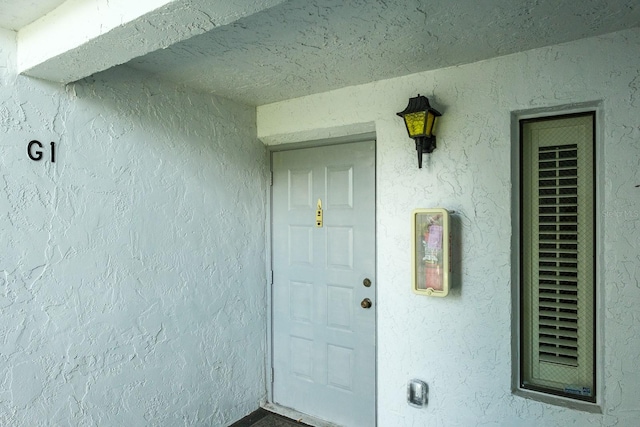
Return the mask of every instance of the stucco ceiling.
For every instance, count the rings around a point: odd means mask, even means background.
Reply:
[[[17,30],[45,15],[66,1],[64,0],[0,0],[0,27],[12,30]]]
[[[131,61],[130,66],[199,89],[206,90],[253,105],[258,105],[357,84],[470,62],[632,27],[640,24],[640,2],[636,0],[468,0],[446,1],[424,0],[351,0],[292,0],[236,22]]]
[[[215,25],[211,30],[128,61],[125,65],[198,90],[207,91],[252,105],[260,105],[353,85],[481,60],[539,47],[640,26],[640,2],[636,0],[453,0],[446,1],[422,0],[289,0],[248,14],[223,25]],[[0,0],[0,12],[10,11],[19,23],[34,19],[25,6],[21,17],[17,5],[37,5],[45,11],[61,1],[47,0],[16,1]],[[180,20],[166,16],[168,24],[162,31],[177,32],[170,24]],[[21,25],[0,22],[10,29]],[[128,49],[124,41],[120,49]]]

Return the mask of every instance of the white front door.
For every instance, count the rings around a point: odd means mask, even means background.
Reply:
[[[375,427],[375,333],[375,143],[371,141],[278,152],[273,153],[273,170],[272,211],[273,229],[272,357],[274,370],[273,387],[274,403],[347,427],[358,426]],[[318,200],[322,207],[322,225],[317,224]]]

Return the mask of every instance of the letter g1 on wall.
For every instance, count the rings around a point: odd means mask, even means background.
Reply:
[[[43,150],[42,152],[43,147],[42,143],[37,140],[33,140],[28,143],[27,148],[27,153],[30,159],[34,161],[39,161],[43,159]],[[55,142],[51,142],[50,145],[51,156],[50,159],[53,164],[55,161]]]

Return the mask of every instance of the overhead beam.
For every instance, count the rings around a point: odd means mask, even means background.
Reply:
[[[286,0],[68,0],[55,10],[18,31],[18,73],[66,84],[126,62],[132,59],[233,22],[281,3]]]

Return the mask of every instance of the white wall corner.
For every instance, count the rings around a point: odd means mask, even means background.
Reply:
[[[16,66],[16,41],[17,33],[14,31],[0,28],[0,59],[0,76],[6,75],[7,73],[14,74]]]

